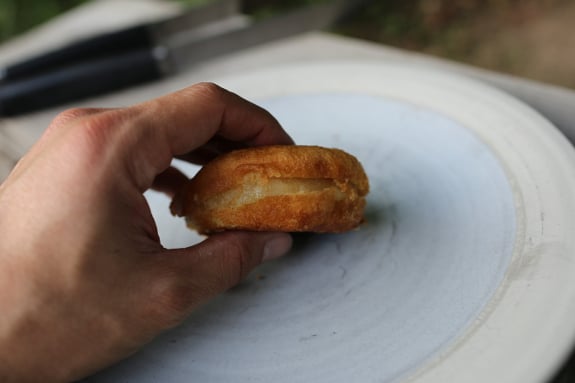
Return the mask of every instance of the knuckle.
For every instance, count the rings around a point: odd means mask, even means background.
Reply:
[[[209,93],[215,93],[217,94],[222,92],[224,90],[220,86],[213,82],[200,82],[196,84],[191,87],[195,89],[198,91]]]
[[[96,113],[96,109],[84,108],[71,108],[60,113],[52,120],[47,129],[45,133],[49,133],[56,130],[61,128],[79,119],[95,113]]]
[[[90,115],[96,112],[98,109],[88,108],[77,107],[75,108],[68,109],[60,113],[55,117],[54,122],[66,122]]]
[[[85,149],[90,149],[94,150],[98,153],[102,153],[101,149],[114,147],[109,143],[121,133],[122,118],[114,111],[107,111],[86,117],[79,124],[75,130],[75,133],[80,140],[85,144]]]
[[[183,320],[190,309],[193,299],[189,287],[178,281],[171,273],[157,279],[151,286],[151,291],[148,297],[147,301],[145,317],[153,323],[157,323],[162,328],[169,328],[175,326]]]
[[[105,140],[109,136],[110,132],[113,128],[113,122],[107,114],[98,115],[85,119],[82,123],[82,132],[83,134],[97,142],[101,140]]]
[[[229,238],[223,250],[223,252],[219,258],[219,267],[218,267],[221,286],[231,287],[237,285],[251,270],[250,263],[252,252],[248,242],[240,240],[239,238]]]
[[[194,85],[190,88],[193,92],[200,96],[200,97],[212,100],[218,100],[224,96],[226,92],[223,88],[216,84],[212,82],[201,82]]]
[[[50,127],[56,127],[64,125],[77,120],[84,117],[92,115],[101,111],[100,109],[90,108],[84,108],[79,107],[75,108],[68,109],[58,114],[51,122]]]

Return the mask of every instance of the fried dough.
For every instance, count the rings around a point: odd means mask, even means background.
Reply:
[[[362,222],[366,196],[369,190],[369,182],[360,162],[353,156],[341,150],[312,146],[266,146],[237,150],[220,156],[204,166],[182,189],[172,201],[171,210],[174,215],[185,216],[189,227],[203,234],[207,234],[227,230],[275,231],[296,232],[344,232],[355,228]]]

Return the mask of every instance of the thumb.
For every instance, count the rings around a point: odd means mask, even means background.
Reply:
[[[176,307],[171,307],[184,316],[201,304],[239,283],[252,270],[264,260],[276,258],[288,252],[292,244],[292,237],[286,233],[252,232],[242,232],[238,231],[221,233],[213,235],[204,241],[194,246],[182,249],[168,250],[162,258],[169,262],[171,285],[169,301],[177,303]]]
[[[212,235],[208,239],[197,245],[181,250],[182,254],[183,272],[182,277],[187,279],[195,285],[200,285],[214,296],[238,284],[254,268],[264,260],[278,257],[284,254],[290,249],[292,241],[289,234],[283,233],[239,232],[228,232]]]

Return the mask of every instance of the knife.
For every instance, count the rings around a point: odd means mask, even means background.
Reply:
[[[32,76],[68,65],[103,57],[120,54],[129,50],[150,49],[157,45],[162,45],[163,40],[180,31],[199,29],[205,25],[240,13],[240,0],[217,0],[206,5],[193,8],[179,15],[155,22],[139,24],[115,31],[87,38],[48,52],[27,59],[0,69],[0,84]]]
[[[94,49],[90,50],[80,43],[38,58],[35,62],[44,60],[45,66],[28,64],[28,68],[11,71],[12,75],[5,75],[4,82],[0,83],[0,116],[13,116],[114,91],[123,88],[159,79],[179,72],[197,63],[217,56],[307,31],[325,28],[333,24],[359,4],[362,0],[340,0],[299,8],[290,12],[255,22],[249,23],[244,16],[232,12],[234,5],[228,0],[220,1],[216,7],[228,17],[197,26],[204,18],[194,14],[193,10],[186,14],[163,23],[140,26],[129,30],[131,34],[147,37],[136,39],[128,38],[126,30],[122,31],[125,41],[118,45],[113,44],[121,39],[114,33],[94,38],[89,42],[105,53],[97,56]],[[63,56],[72,57],[64,61]]]

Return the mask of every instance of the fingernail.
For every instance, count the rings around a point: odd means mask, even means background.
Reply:
[[[263,251],[263,256],[262,261],[267,261],[278,258],[286,254],[291,248],[292,244],[292,240],[291,235],[286,233],[282,233],[273,236],[265,243]]]

